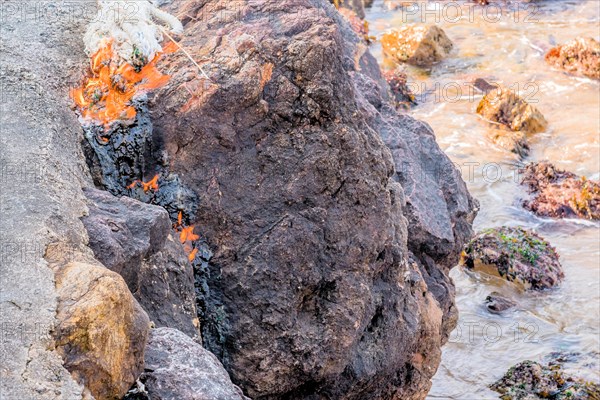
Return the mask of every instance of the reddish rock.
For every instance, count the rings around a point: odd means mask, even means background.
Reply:
[[[523,202],[523,206],[537,215],[556,218],[582,218],[596,220],[600,219],[600,185],[597,181],[589,180],[584,177],[580,177],[570,172],[559,169],[547,162],[529,163],[521,172],[523,176],[521,184],[526,186],[533,197]]]
[[[545,57],[547,63],[557,68],[572,74],[583,76],[598,80],[600,79],[600,43],[592,38],[577,38],[565,44],[555,47],[548,52]]]

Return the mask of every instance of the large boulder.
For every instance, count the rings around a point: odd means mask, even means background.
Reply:
[[[55,335],[57,350],[63,357],[65,367],[73,374],[74,378],[86,387],[96,399],[111,399],[122,398],[144,369],[144,351],[150,324],[148,317],[131,294],[121,276],[103,267],[77,262],[73,262],[60,269],[55,277],[58,293],[58,305],[57,324]]]
[[[88,200],[89,214],[81,219],[89,235],[89,245],[95,256],[105,266],[123,277],[129,288],[156,326],[176,328],[199,340],[199,325],[196,313],[193,269],[178,238],[172,230],[168,213],[164,208],[148,204],[126,197],[116,197],[107,192],[94,189],[85,189],[84,193]]]
[[[585,76],[593,79],[600,80],[600,43],[596,40],[592,38],[585,38],[579,37],[565,44],[553,48],[546,54],[545,59],[547,63],[554,67],[576,75]]]
[[[523,207],[540,216],[558,218],[580,218],[596,220],[600,219],[600,183],[574,174],[556,167],[548,162],[544,161],[527,164],[520,172],[522,179],[521,184],[525,185],[532,197],[523,201]]]
[[[476,235],[466,247],[463,256],[462,263],[469,269],[483,272],[498,276],[522,286],[527,289],[540,290],[550,288],[556,285],[565,277],[556,250],[546,241],[536,233],[521,228],[499,227],[485,230]]]
[[[144,386],[149,400],[178,400],[182,399],[215,400],[249,400],[238,387],[232,383],[229,376],[215,355],[206,350],[202,346],[180,331],[170,328],[159,328],[150,330],[150,335],[145,352],[145,371],[140,380]]]
[[[221,0],[172,3],[170,13],[183,16],[185,31],[180,44],[197,60],[210,79],[206,79],[182,51],[169,56],[163,68],[172,72],[170,83],[154,95],[152,107],[154,146],[168,158],[170,169],[201,197],[195,221],[215,252],[206,274],[197,277],[209,290],[201,300],[207,310],[202,332],[205,346],[220,359],[234,381],[252,398],[372,399],[383,398],[423,399],[442,355],[439,349],[456,323],[453,286],[447,274],[470,232],[475,207],[457,170],[437,146],[433,132],[426,124],[396,113],[377,64],[333,6],[322,0],[253,1],[242,4]]]
[[[439,62],[448,56],[454,45],[442,29],[434,25],[406,25],[383,34],[381,38],[381,43],[384,54],[396,61],[410,64],[422,67],[430,67],[434,64]]]

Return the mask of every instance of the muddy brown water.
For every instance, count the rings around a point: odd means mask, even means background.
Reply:
[[[551,352],[580,353],[566,367],[568,371],[595,382],[600,382],[599,352],[600,348],[600,224],[579,220],[554,220],[536,217],[519,206],[524,190],[518,186],[515,166],[520,162],[516,155],[494,145],[487,137],[495,130],[476,115],[475,110],[480,98],[468,85],[478,76],[510,86],[537,106],[547,119],[550,127],[546,132],[530,137],[531,153],[524,161],[547,159],[561,167],[593,179],[600,179],[600,91],[598,82],[567,75],[546,65],[542,56],[554,45],[582,35],[599,39],[600,3],[596,0],[558,1],[545,0],[535,5],[507,5],[482,7],[463,2],[406,2],[408,7],[394,11],[387,10],[383,0],[376,0],[366,13],[372,35],[378,37],[386,30],[407,23],[438,22],[455,44],[452,56],[429,71],[405,66],[411,86],[417,91],[418,106],[408,112],[415,117],[426,121],[434,128],[439,145],[460,168],[472,194],[480,201],[481,209],[474,225],[476,230],[504,225],[521,226],[537,231],[559,250],[566,277],[558,289],[539,293],[524,293],[497,278],[469,274],[457,267],[450,272],[456,286],[456,300],[460,315],[458,324],[443,352],[442,362],[435,377],[428,399],[497,399],[498,395],[487,388],[511,366],[525,359],[544,361]],[[497,315],[489,313],[483,305],[485,297],[493,291],[504,293],[519,303],[516,310]],[[379,43],[373,43],[370,50],[384,64]]]

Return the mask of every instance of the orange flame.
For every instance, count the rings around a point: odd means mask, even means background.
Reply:
[[[161,54],[157,54],[152,61],[145,65],[138,71],[130,64],[120,61],[118,57],[112,48],[112,40],[108,40],[91,58],[90,68],[91,76],[87,77],[82,87],[71,90],[71,95],[83,118],[99,121],[105,126],[117,120],[132,120],[136,114],[136,110],[131,104],[134,96],[143,92],[161,87],[168,82],[169,76],[161,74],[155,66]]]
[[[144,182],[140,180],[136,180],[126,187],[129,189],[133,189],[134,188],[139,184],[141,184],[144,192],[146,193],[147,192],[151,189],[155,192],[159,190],[158,180],[160,175],[156,174],[150,181],[146,182]]]
[[[179,233],[179,239],[183,246],[184,250],[188,255],[188,259],[191,263],[195,258],[199,249],[193,248],[193,241],[198,240],[200,236],[193,233],[194,225],[184,226],[182,222],[182,212],[179,211],[177,221],[174,225],[174,229]]]

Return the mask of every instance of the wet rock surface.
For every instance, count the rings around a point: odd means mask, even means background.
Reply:
[[[179,330],[168,328],[151,329],[145,352],[145,371],[139,379],[145,387],[145,396],[139,396],[138,399],[161,400],[190,399],[231,400],[249,400],[238,387],[234,385],[217,357]],[[126,399],[134,400],[133,394]]]
[[[528,164],[521,172],[522,176],[521,184],[527,188],[532,198],[524,201],[523,206],[537,215],[546,217],[561,218],[580,218],[596,220],[600,219],[600,185],[597,181],[589,180],[584,177],[580,177],[570,172],[562,170],[547,162],[537,162]]]
[[[549,365],[545,366],[533,361],[526,360],[510,368],[506,374],[501,379],[490,386],[491,389],[501,394],[500,398],[504,400],[527,400],[548,399],[567,400],[565,399],[592,400],[600,398],[600,385],[578,379],[565,374],[561,369],[560,365]]]
[[[592,38],[577,38],[567,43],[556,47],[548,52],[545,57],[546,62],[552,66],[575,75],[585,76],[593,79],[600,80],[600,43],[596,40]]]
[[[499,276],[511,282],[517,283],[527,289],[538,290],[548,289],[558,284],[564,276],[558,255],[553,247],[536,233],[520,228],[500,227],[485,230],[475,236],[465,248],[462,263],[468,269],[485,272]]]
[[[403,62],[422,67],[429,67],[447,57],[452,49],[453,45],[451,41],[442,29],[434,25],[419,25],[417,26],[404,26],[383,34],[381,38],[381,44],[385,55],[390,57],[398,62]]]
[[[148,317],[129,291],[121,276],[101,266],[73,262],[59,270],[56,276],[58,299],[57,325],[54,335],[58,352],[63,358],[65,366],[77,381],[83,384],[96,399],[113,399],[122,397],[144,369],[144,350],[150,324]]]
[[[310,398],[314,399],[423,398],[440,359],[440,350],[456,320],[452,284],[447,275],[470,231],[475,207],[457,171],[436,144],[434,134],[427,125],[396,113],[376,63],[333,6],[319,0],[256,1],[242,5],[215,0],[183,2],[171,5],[170,13],[183,16],[185,31],[181,44],[199,59],[211,59],[202,66],[211,78],[205,79],[183,54],[173,54],[164,67],[173,72],[170,83],[156,94],[151,107],[155,147],[168,155],[170,170],[180,176],[200,197],[200,206],[194,219],[214,253],[199,283],[210,290],[204,299],[208,324],[203,324],[204,346],[217,355],[236,383],[252,398]],[[235,9],[244,19],[220,17]],[[411,163],[400,173],[395,172],[402,163]],[[383,140],[394,147],[394,159]],[[434,169],[446,172],[438,177]]]
[[[490,91],[486,94],[479,104],[476,111],[479,114],[485,119],[508,127],[511,131],[529,133],[535,133],[543,131],[547,128],[547,122],[543,115],[533,106],[520,97],[514,92],[504,87],[500,87]]]
[[[485,298],[485,305],[488,310],[493,313],[501,313],[504,311],[514,308],[517,304],[516,302],[498,292],[493,292]]]
[[[84,193],[88,199],[89,215],[81,219],[89,235],[89,245],[95,256],[106,267],[122,276],[130,290],[156,326],[176,328],[199,340],[199,330],[196,312],[193,269],[175,233],[172,231],[168,213],[161,207],[143,203],[127,197],[118,198],[107,192],[94,189],[85,189]]]

